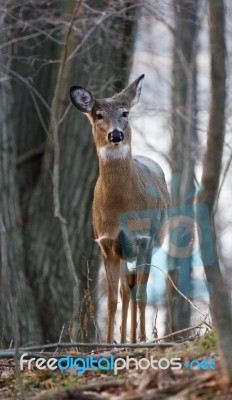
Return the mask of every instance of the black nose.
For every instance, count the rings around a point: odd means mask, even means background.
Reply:
[[[115,143],[120,142],[124,140],[124,136],[123,132],[120,131],[116,129],[114,130],[108,134],[108,139],[110,142],[114,142]]]

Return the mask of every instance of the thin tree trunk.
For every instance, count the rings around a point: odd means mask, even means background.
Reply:
[[[208,225],[208,214],[198,205],[198,219],[203,222],[208,231],[204,248],[202,250],[202,255],[206,277],[209,284],[212,285],[212,291],[210,299],[211,310],[217,334],[219,347],[221,351],[222,364],[225,372],[225,376],[230,384],[232,383],[232,363],[231,340],[232,324],[231,305],[229,299],[228,291],[220,269],[219,260],[217,249],[217,242],[212,213],[218,190],[221,168],[224,140],[225,116],[226,84],[226,73],[225,62],[226,58],[225,41],[225,12],[223,0],[219,1],[215,0],[209,0],[210,36],[211,66],[211,99],[207,146],[203,166],[202,185],[204,189],[198,196],[198,203],[202,203],[208,205],[208,211],[211,222],[211,226]],[[207,262],[210,257],[209,250],[213,241],[214,257],[214,263]]]
[[[172,166],[172,198],[173,206],[179,206],[179,215],[184,215],[188,214],[188,205],[187,196],[194,191],[195,148],[197,140],[196,109],[196,45],[198,25],[198,16],[199,2],[190,0],[173,0],[175,24],[173,54],[172,122],[173,126],[173,132],[171,156]],[[190,304],[177,295],[172,285],[168,282],[167,285],[167,303],[168,309],[166,327],[167,334],[168,333],[189,327],[191,314]],[[180,233],[176,232],[172,238],[176,244],[177,251],[174,257],[169,257],[169,274],[181,291],[189,298],[192,289],[191,284],[192,258],[193,257],[189,256],[183,259],[178,257],[178,246],[182,246],[181,242],[182,238]]]

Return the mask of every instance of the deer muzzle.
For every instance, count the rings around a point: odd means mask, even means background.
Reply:
[[[123,132],[116,129],[115,129],[111,132],[110,131],[108,135],[108,139],[110,142],[117,143],[122,142],[124,140],[124,136]]]

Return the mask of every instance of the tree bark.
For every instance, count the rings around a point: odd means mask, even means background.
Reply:
[[[22,243],[22,230],[17,188],[16,181],[15,156],[15,141],[11,110],[12,101],[10,79],[6,72],[0,68],[0,87],[1,91],[0,102],[0,125],[1,129],[0,142],[0,245],[0,251],[1,255],[0,262],[0,332],[1,339],[0,346],[13,344],[14,347],[21,337],[25,345],[30,341],[36,341],[40,338],[41,332],[37,309],[31,288],[28,283],[23,270],[24,257]],[[0,53],[1,64],[5,64],[6,58],[3,52]]]
[[[203,166],[202,183],[203,191],[199,193],[197,201],[207,205],[211,224],[208,228],[208,233],[203,251],[203,259],[205,252],[207,254],[208,250],[211,246],[211,240],[213,241],[214,257],[214,262],[210,263],[204,262],[204,267],[207,280],[212,287],[212,293],[210,299],[211,310],[217,334],[218,342],[221,353],[222,364],[227,381],[232,384],[232,361],[231,342],[232,322],[231,307],[227,288],[221,272],[217,248],[217,241],[213,218],[213,209],[217,194],[220,176],[224,141],[225,119],[226,83],[226,68],[225,63],[226,59],[225,38],[225,12],[223,0],[219,2],[216,0],[209,0],[209,7],[210,47],[211,57],[211,96],[210,111],[207,146]],[[198,207],[198,218],[202,220],[206,227],[208,218],[206,212],[201,212],[201,208]]]
[[[172,197],[173,207],[178,206],[180,215],[186,215],[189,202],[188,195],[194,191],[194,173],[196,150],[197,137],[196,108],[196,49],[198,26],[198,16],[199,2],[190,0],[173,0],[175,28],[174,33],[173,56],[173,76],[172,99],[172,123],[173,131],[171,155],[172,171]],[[190,326],[190,321],[191,313],[190,304],[177,294],[169,281],[167,284],[167,301],[168,309],[166,325],[167,334],[168,333],[180,330]],[[177,250],[175,256],[169,258],[169,275],[182,292],[189,298],[191,294],[191,282],[192,260],[191,256],[181,259],[178,256],[178,246],[181,247],[182,233],[176,232],[172,232],[172,240],[175,241]]]

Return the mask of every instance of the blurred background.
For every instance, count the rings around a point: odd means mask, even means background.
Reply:
[[[209,208],[209,217],[215,228],[201,226],[192,213],[192,231],[183,225],[168,238],[176,243],[176,248],[195,244],[194,250],[183,261],[176,255],[170,257],[167,243],[154,257],[148,288],[148,308],[147,319],[149,340],[197,324],[202,317],[187,301],[176,292],[166,277],[167,273],[182,292],[208,317],[207,322],[211,323],[212,317],[209,308],[212,287],[205,277],[206,258],[202,257],[202,246],[197,241],[196,226],[200,226],[202,236],[209,235],[215,262],[219,264],[231,304],[232,211],[229,200],[232,193],[231,78],[232,47],[231,36],[232,2],[225,1],[224,19],[218,21],[225,33],[225,45],[217,63],[218,70],[223,72],[226,65],[226,87],[220,98],[211,95],[212,76],[210,72],[212,46],[210,47],[210,20],[207,0],[147,0],[143,1],[121,0],[79,0],[23,1],[6,0],[0,7],[1,26],[0,41],[0,228],[1,237],[0,285],[0,347],[8,347],[17,340],[21,344],[55,342],[59,340],[104,341],[106,328],[106,285],[100,250],[94,240],[91,211],[94,188],[98,174],[98,160],[87,118],[76,111],[69,100],[69,88],[73,85],[85,86],[98,98],[112,96],[141,74],[145,75],[140,102],[131,110],[130,117],[133,134],[132,146],[134,154],[146,155],[157,161],[164,169],[174,207],[181,207],[183,215],[188,215],[188,206],[193,210],[199,193],[205,190],[203,176],[211,176],[212,169],[204,162],[207,140],[216,136],[208,126],[212,104],[222,119],[221,140],[224,146],[214,145],[209,158],[215,163],[218,175],[211,177],[214,202],[203,199]],[[200,334],[206,331],[199,329],[186,334]],[[120,322],[116,320],[118,335]],[[222,111],[221,101],[226,103]]]

